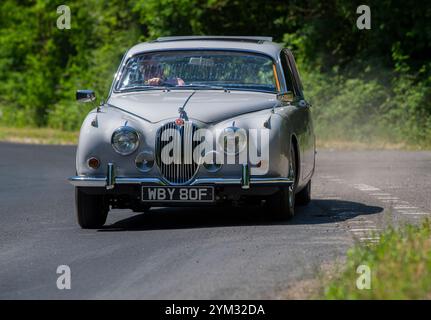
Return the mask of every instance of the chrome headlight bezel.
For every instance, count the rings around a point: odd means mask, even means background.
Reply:
[[[117,128],[113,133],[111,137],[111,144],[115,152],[124,156],[129,155],[133,153],[138,149],[140,141],[140,137],[139,132],[135,129],[131,127],[127,126],[124,126]],[[134,141],[132,147],[127,150],[122,149],[118,147],[118,139],[120,135],[124,136],[133,137]]]
[[[138,170],[145,173],[151,171],[154,165],[154,156],[153,152],[149,151],[143,151],[139,153],[138,154],[135,159],[135,165],[137,169]]]
[[[220,133],[217,140],[220,148],[227,155],[237,155],[245,150],[248,144],[248,138],[245,129],[234,126],[231,126],[224,128]],[[225,147],[226,139],[228,139],[228,136],[237,136],[238,138],[238,145],[236,142],[236,137],[235,140],[235,151],[233,152],[229,152]],[[240,146],[239,143],[243,143]]]

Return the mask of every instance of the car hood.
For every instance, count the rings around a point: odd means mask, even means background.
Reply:
[[[176,91],[158,92],[152,91],[135,93],[115,94],[110,97],[107,103],[112,106],[139,117],[154,123],[167,119],[179,116],[179,108],[185,105],[184,109],[188,118],[207,123],[218,122],[239,115],[264,109],[271,108],[277,103],[276,94],[255,92],[233,91],[227,92],[219,90],[199,90],[195,91],[187,90]]]

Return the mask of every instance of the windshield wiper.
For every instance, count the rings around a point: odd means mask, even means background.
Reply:
[[[185,84],[187,85],[178,86],[180,85],[175,86],[176,90],[178,88],[201,88],[205,89],[222,90],[227,90],[226,88],[219,86],[208,85],[202,84]]]
[[[165,86],[144,86],[141,85],[137,86],[127,87],[119,90],[120,92],[135,91],[155,90],[169,90],[169,88]]]
[[[187,84],[182,86],[178,85],[174,86],[168,85],[167,87],[166,85],[162,86],[143,86],[141,85],[128,87],[118,90],[120,92],[136,91],[157,90],[166,90],[168,91],[172,89],[204,89],[219,90],[223,90],[227,91],[229,89],[219,86],[208,85],[202,84]]]

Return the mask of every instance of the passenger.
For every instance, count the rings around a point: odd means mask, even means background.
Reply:
[[[185,86],[185,81],[178,77],[166,77],[163,66],[159,61],[156,60],[155,61],[151,55],[150,57],[144,59],[140,67],[140,71],[145,85],[156,86],[161,86],[165,85],[170,86]]]

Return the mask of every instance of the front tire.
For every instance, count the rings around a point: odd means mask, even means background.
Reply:
[[[100,195],[86,194],[81,188],[77,187],[75,190],[75,197],[76,211],[78,223],[83,229],[93,229],[102,227],[106,221],[109,208],[104,196]]]
[[[297,179],[296,179],[298,171],[296,161],[296,152],[292,142],[291,144],[290,155],[290,161],[289,174],[293,181],[293,185],[287,187],[283,187],[275,194],[271,196],[268,200],[268,206],[271,211],[271,214],[274,219],[281,220],[286,220],[290,219],[294,216],[295,196],[296,183]]]
[[[304,206],[308,204],[311,200],[311,179],[307,184],[300,192],[296,194],[296,202],[298,205],[302,205]]]
[[[273,218],[277,220],[286,220],[291,219],[294,215],[295,196],[293,186],[285,187],[280,189],[277,193],[270,197],[268,204],[269,209]]]

